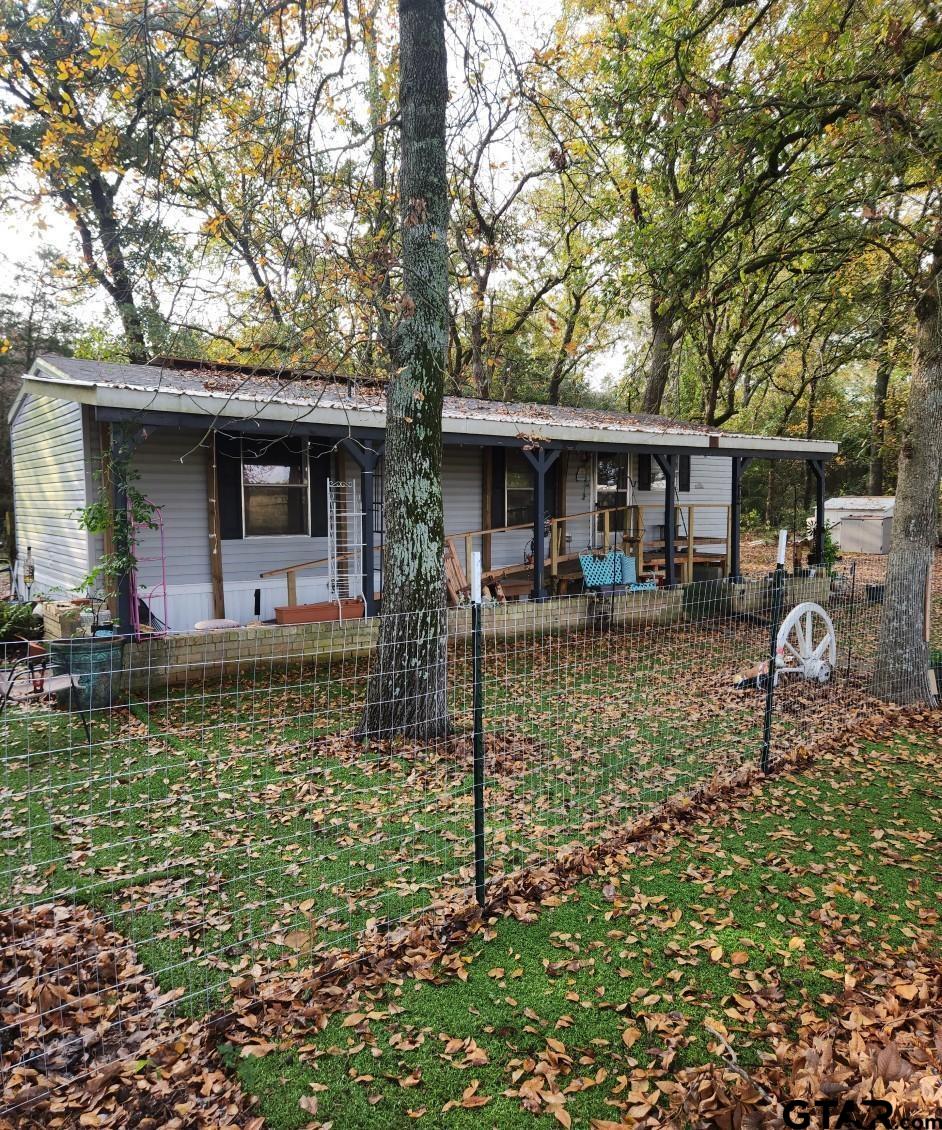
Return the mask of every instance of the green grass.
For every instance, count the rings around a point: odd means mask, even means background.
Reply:
[[[238,678],[210,678],[95,719],[90,744],[77,720],[58,712],[6,712],[0,720],[0,906],[66,897],[94,907],[133,943],[163,990],[184,989],[183,1006],[195,1015],[220,1003],[228,977],[244,960],[277,960],[301,948],[351,945],[368,919],[398,919],[472,882],[472,816],[469,725],[470,683],[465,641],[457,641],[450,668],[455,740],[424,749],[359,746],[346,739],[358,716],[367,666],[357,658],[329,670],[295,667],[268,671],[249,662]],[[758,758],[762,696],[732,691],[732,675],[765,647],[762,625],[735,622],[486,641],[485,700],[488,737],[487,816],[491,875],[508,872],[574,843],[593,843],[671,796],[691,790],[717,769]],[[805,720],[804,712],[785,713],[778,722],[778,739],[785,744]],[[828,694],[821,690],[809,707],[827,710]]]
[[[7,904],[68,896],[99,909],[131,940],[165,991],[182,986],[195,1013],[219,1003],[217,989],[246,953],[274,959],[295,947],[298,932],[309,932],[320,947],[351,939],[368,919],[399,919],[453,887],[468,887],[472,864],[472,824],[467,657],[459,654],[452,663],[454,741],[422,750],[360,747],[343,738],[356,722],[365,669],[254,671],[234,679],[206,681],[95,719],[90,744],[78,720],[57,712],[8,712],[0,721],[2,780],[0,786],[0,902]],[[485,694],[493,760],[489,770],[488,801],[493,873],[509,870],[576,840],[589,840],[694,783],[725,761],[754,754],[758,713],[755,699],[726,697],[687,722],[666,690],[697,648],[697,639],[685,637],[642,653],[631,633],[550,638],[540,647],[519,639],[489,653]],[[735,632],[708,637],[712,655],[723,647],[733,667],[752,637]]]
[[[774,1038],[794,1032],[804,1012],[825,1013],[847,974],[861,969],[870,956],[906,951],[917,938],[937,944],[941,881],[936,852],[942,825],[936,746],[927,738],[899,739],[844,757],[830,757],[800,774],[772,778],[748,800],[694,825],[664,850],[630,855],[615,875],[586,880],[531,924],[501,919],[489,938],[466,947],[468,979],[435,984],[410,980],[351,1006],[378,1016],[349,1029],[338,1015],[310,1043],[255,1059],[230,1051],[230,1060],[273,1130],[306,1126],[311,1116],[298,1105],[303,1096],[317,1095],[318,1118],[341,1130],[371,1126],[490,1127],[559,1125],[549,1113],[528,1114],[515,1091],[546,1054],[548,1040],[560,1041],[568,1058],[559,1088],[584,1078],[593,1084],[566,1095],[565,1109],[575,1127],[588,1127],[592,1118],[619,1121],[628,1109],[657,1101],[656,1082],[707,1060],[720,1050],[705,1020],[721,1020],[741,1064],[753,1064]],[[450,1108],[474,1079],[489,1102],[479,1109]],[[467,1049],[448,1042],[470,1040],[483,1052],[487,1062],[466,1063]],[[641,1032],[629,1049],[621,1037],[627,1027]]]

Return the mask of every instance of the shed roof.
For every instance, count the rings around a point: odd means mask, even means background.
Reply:
[[[42,355],[24,378],[24,390],[139,415],[164,413],[193,418],[194,427],[202,419],[332,428],[348,431],[385,428],[386,392],[382,383],[295,372],[275,375],[269,370],[199,367],[184,368],[178,360],[167,364],[132,364]],[[828,458],[838,450],[834,442],[727,432],[665,417],[568,406],[504,402],[446,396],[442,416],[446,443],[517,439],[605,446],[660,446],[725,454],[742,452],[800,458]]]
[[[825,510],[842,510],[851,511],[857,514],[863,513],[876,514],[892,514],[895,506],[895,496],[835,496],[825,501]]]

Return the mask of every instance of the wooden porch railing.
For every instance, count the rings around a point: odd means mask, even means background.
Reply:
[[[645,512],[654,512],[663,522],[664,508],[658,502],[589,510],[547,519],[547,554],[544,563],[552,577],[559,577],[561,564],[577,560],[587,547],[582,546],[574,551],[567,550],[567,524],[589,519],[589,539],[595,549],[608,550],[620,546],[622,551],[635,558],[637,575],[641,575],[647,566],[661,568],[666,560],[667,548],[662,541],[646,541]],[[732,531],[730,505],[720,503],[688,503],[675,506],[675,561],[679,561],[686,579],[691,579],[698,556],[697,546],[723,547],[723,554],[708,554],[710,560],[729,561]],[[465,531],[446,535],[446,575],[450,597],[467,592],[475,539],[513,532],[532,534],[532,522]],[[288,606],[297,605],[297,574],[328,564],[330,559],[325,557],[264,571],[261,578],[285,575]],[[696,513],[719,509],[726,514],[726,537],[696,534]],[[486,570],[486,577],[494,581],[525,570],[533,563],[529,560]],[[359,550],[338,554],[336,561],[344,561],[356,556]],[[375,552],[383,553],[381,544]]]
[[[298,602],[297,597],[297,575],[318,566],[326,566],[331,560],[344,561],[357,556],[359,551],[348,551],[337,555],[335,559],[329,558],[323,558],[280,567],[260,573],[260,578],[267,578],[282,575],[286,577],[288,606],[296,606]],[[383,550],[383,545],[375,547],[374,553],[381,554]]]
[[[566,548],[567,524],[590,518],[590,537],[593,548],[607,550],[621,545],[622,551],[635,558],[638,576],[645,571],[646,553],[649,564],[660,566],[667,549],[660,542],[646,542],[645,512],[653,512],[663,519],[664,509],[661,504],[651,503],[590,510],[547,519],[547,555],[544,562],[551,576],[558,577],[560,564],[577,559],[587,546],[571,553]],[[723,553],[709,555],[725,562],[729,560],[731,532],[731,507],[722,503],[688,503],[675,506],[675,559],[680,544],[680,560],[689,579],[692,575],[697,556],[697,546],[723,546]],[[461,562],[466,576],[469,572],[475,537],[512,532],[533,532],[532,522],[455,533],[446,536],[446,545],[456,560]],[[696,512],[719,510],[725,513],[725,536],[697,535],[696,530]],[[525,561],[486,570],[486,576],[496,579],[525,569],[531,562]]]

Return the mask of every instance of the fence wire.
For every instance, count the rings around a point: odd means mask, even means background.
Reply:
[[[198,1017],[225,1003],[232,979],[328,951],[354,949],[363,929],[388,931],[420,910],[469,899],[475,882],[471,610],[455,609],[441,619],[446,677],[428,738],[396,738],[381,725],[383,701],[416,694],[417,674],[410,662],[429,616],[399,621],[382,688],[371,684],[376,621],[158,638],[135,644],[96,676],[75,674],[83,644],[45,666],[25,660],[5,677],[0,815],[0,1108],[133,1053],[152,1014],[171,1009]],[[839,732],[869,704],[885,599],[883,558],[863,559],[835,576],[787,576],[781,591],[781,619],[809,603],[822,609],[833,628],[834,648],[821,651],[829,670],[779,672],[769,734],[763,733],[775,581],[768,574],[732,582],[706,581],[671,590],[600,593],[485,607],[481,614],[486,883],[556,858],[573,847],[594,848],[623,833],[630,822],[760,757],[765,736],[772,764],[790,750]],[[931,615],[932,643],[942,645],[938,584]],[[814,634],[802,614],[792,651]],[[362,733],[366,703],[376,712]],[[814,612],[815,631],[828,625]]]

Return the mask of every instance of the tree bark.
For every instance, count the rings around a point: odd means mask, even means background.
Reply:
[[[572,360],[570,350],[573,342],[582,305],[586,290],[575,290],[570,293],[570,303],[563,332],[550,378],[548,389],[548,403],[555,405],[560,404],[563,382],[571,370]]]
[[[129,358],[133,362],[145,362],[149,356],[141,317],[136,305],[133,287],[122,247],[121,231],[114,213],[112,196],[103,179],[96,175],[91,178],[89,188],[92,205],[97,218],[102,246],[110,275],[112,285],[108,288],[122,322]]]
[[[896,493],[892,547],[888,562],[882,623],[873,682],[874,691],[881,699],[904,704],[931,700],[927,676],[928,654],[926,615],[926,586],[929,580],[937,532],[939,483],[942,470],[942,326],[940,322],[940,282],[942,278],[942,243],[935,248],[932,276],[916,307],[916,341],[909,401],[903,427]]]
[[[652,297],[650,304],[651,329],[652,333],[650,359],[641,412],[649,414],[660,415],[669,377],[672,353],[674,342],[673,311],[659,312],[660,303],[657,297]]]
[[[819,375],[815,374],[811,377],[808,388],[808,396],[805,421],[805,439],[811,439],[815,428],[816,405]],[[803,506],[805,511],[810,511],[816,490],[816,480],[810,466],[807,464],[805,471],[805,479],[803,499]]]
[[[489,399],[490,385],[485,355],[484,312],[484,295],[483,284],[476,278],[472,286],[469,332],[472,363],[472,383],[475,395],[483,399]]]
[[[446,670],[447,644],[444,581],[444,530],[441,479],[442,438],[441,425],[448,333],[448,202],[445,153],[445,114],[448,95],[444,30],[444,0],[400,0],[400,105],[402,125],[401,210],[403,250],[403,300],[394,346],[395,372],[388,387],[384,485],[385,536],[383,605],[376,651],[358,734],[362,737],[410,736],[421,740],[445,735],[449,728]]]

